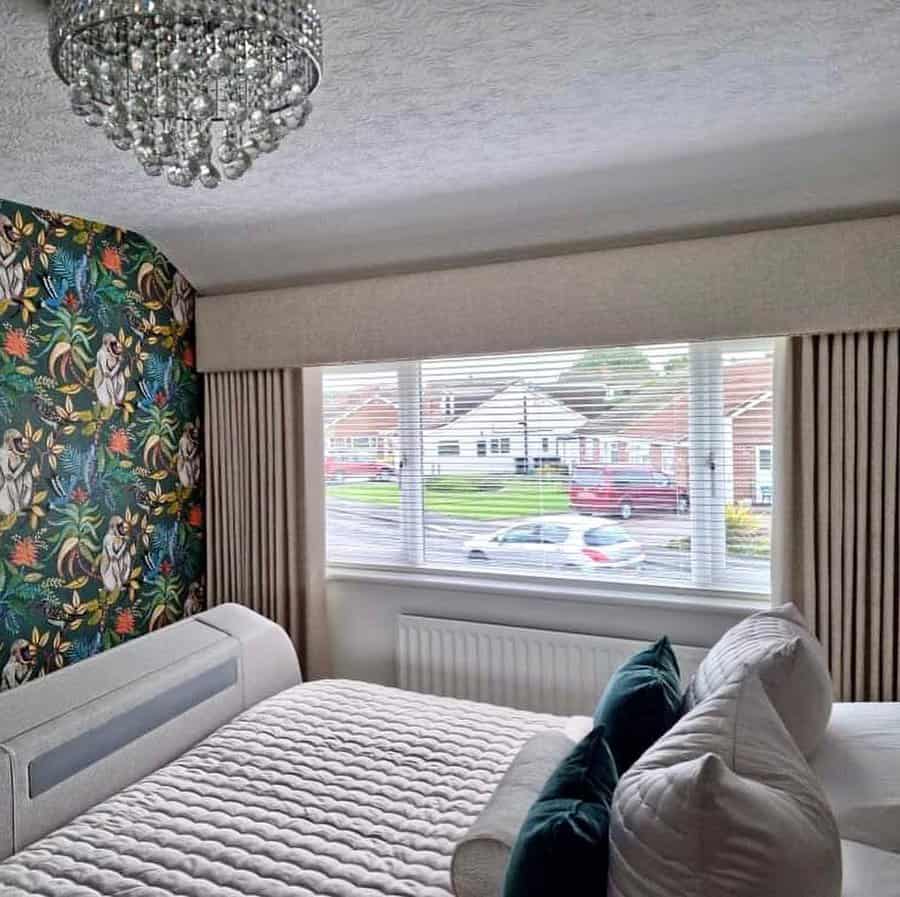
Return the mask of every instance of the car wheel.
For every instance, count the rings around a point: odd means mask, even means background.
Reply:
[[[629,520],[633,515],[633,507],[630,501],[626,500],[621,503],[620,508],[620,515],[623,520]]]
[[[687,496],[682,496],[678,498],[676,508],[676,513],[683,515],[689,513],[689,501]]]
[[[488,558],[484,552],[479,550],[474,550],[469,552],[468,556],[469,560],[480,562],[487,561]]]

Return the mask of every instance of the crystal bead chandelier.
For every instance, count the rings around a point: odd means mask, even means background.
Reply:
[[[100,127],[118,149],[133,150],[148,176],[165,174],[170,184],[187,188],[198,182],[214,189],[224,177],[237,180],[247,172],[257,155],[274,151],[288,132],[303,127],[312,109],[309,98],[322,76],[322,33],[320,17],[312,3],[283,0],[51,0],[50,49],[54,70],[70,88],[71,109],[91,126]]]

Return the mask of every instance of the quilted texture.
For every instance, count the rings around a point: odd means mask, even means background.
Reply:
[[[754,614],[730,629],[707,654],[685,693],[685,708],[691,709],[721,688],[736,672],[745,667],[759,676],[773,705],[804,755],[809,757],[818,745],[828,725],[832,708],[833,687],[821,645],[810,633],[803,616],[794,604],[785,604],[779,608]]]
[[[450,863],[453,847],[474,821],[522,744],[538,730],[564,729],[566,719],[493,706],[413,694],[367,684],[332,681],[297,686],[259,705],[227,725],[176,762],[121,793],[0,866],[0,893],[5,897],[295,897],[449,897]]]
[[[838,897],[841,893],[841,850],[837,827],[821,786],[770,703],[759,677],[738,672],[724,687],[681,720],[622,777],[615,795],[610,826],[609,897],[761,897]]]

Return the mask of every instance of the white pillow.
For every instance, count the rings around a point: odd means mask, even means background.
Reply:
[[[804,755],[808,756],[815,750],[826,730],[832,709],[833,689],[822,646],[810,633],[803,616],[794,604],[785,604],[779,608],[754,614],[727,631],[706,656],[690,683],[685,696],[685,707],[689,710],[718,690],[738,670],[745,667],[759,676],[773,705]]]
[[[610,824],[609,897],[841,897],[841,847],[837,827],[822,788],[778,716],[757,676],[739,672],[728,684],[676,724],[622,778],[615,793]]]

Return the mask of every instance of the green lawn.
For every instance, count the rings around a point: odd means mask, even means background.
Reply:
[[[526,517],[549,513],[564,513],[569,510],[567,490],[558,481],[547,481],[536,478],[514,480],[497,488],[486,488],[471,478],[461,478],[455,483],[447,476],[432,484],[425,485],[425,506],[428,511],[472,519],[488,520]],[[366,482],[340,485],[330,485],[327,490],[328,497],[373,505],[398,506],[400,499],[399,488],[396,483]]]

